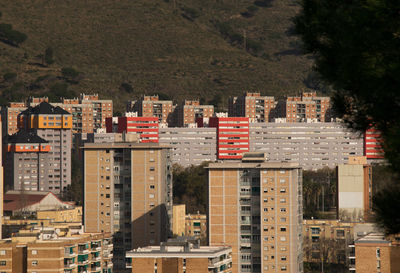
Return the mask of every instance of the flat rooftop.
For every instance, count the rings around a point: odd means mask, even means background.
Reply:
[[[390,245],[391,242],[385,239],[385,237],[383,233],[369,233],[369,234],[355,241],[355,244],[385,244]]]
[[[126,142],[113,142],[111,143],[85,143],[83,147],[81,148],[86,149],[110,149],[119,148],[140,149],[147,149],[145,148],[152,149],[167,149],[171,148],[170,146],[157,143],[146,143]]]
[[[263,162],[243,162],[239,161],[237,162],[233,162],[223,161],[225,162],[211,163],[209,164],[207,168],[210,169],[231,169],[250,168],[271,169],[299,169],[301,168],[298,163],[292,162],[267,162],[269,161]]]
[[[163,247],[159,246],[149,246],[141,248],[136,249],[126,252],[126,257],[171,257],[190,257],[195,258],[197,257],[202,258],[206,257],[210,258],[217,257],[223,254],[227,254],[232,251],[231,247],[223,246],[201,246],[197,248],[191,247],[188,249],[183,246],[169,246],[171,245]]]

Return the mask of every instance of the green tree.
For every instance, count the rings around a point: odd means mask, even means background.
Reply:
[[[71,67],[65,67],[61,69],[62,76],[63,76],[65,80],[71,83],[77,83],[81,80],[82,76],[82,73]]]
[[[2,23],[1,25],[0,23],[0,40],[4,42],[14,46],[18,46],[22,43],[27,39],[27,35],[21,32],[14,30],[10,24],[6,24]]]
[[[400,173],[400,93],[397,89],[400,85],[400,2],[389,0],[355,0],[351,1],[343,0],[301,0],[302,11],[294,20],[297,32],[301,35],[306,53],[310,53],[315,56],[316,68],[323,80],[332,86],[335,91],[333,97],[335,112],[347,122],[350,127],[362,132],[371,126],[380,130],[383,134],[385,155],[394,170]],[[397,229],[389,228],[393,231],[400,232],[400,224]],[[377,207],[380,203],[375,206],[377,213],[383,211]],[[396,217],[400,218],[398,212]]]
[[[47,47],[49,48],[46,48],[44,56],[44,59],[47,65],[50,65],[54,63],[53,49],[51,47]]]

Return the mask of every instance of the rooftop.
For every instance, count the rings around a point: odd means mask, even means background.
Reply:
[[[58,106],[54,107],[54,106],[46,102],[41,102],[41,103],[37,105],[34,107],[30,107],[21,113],[22,114],[41,114],[60,115],[69,115],[71,114]]]
[[[301,168],[298,163],[280,162],[251,162],[251,163],[236,161],[238,162],[233,162],[223,161],[225,162],[211,163],[209,164],[207,168],[210,169],[239,169],[250,168],[271,169],[299,169]]]
[[[169,146],[156,143],[145,143],[125,142],[113,142],[111,143],[85,143],[83,147],[83,149],[107,149],[120,148],[141,149],[147,149],[145,148],[152,149],[166,149],[171,147]]]
[[[47,143],[49,142],[35,134],[34,132],[26,132],[22,130],[21,130],[16,133],[12,135],[7,135],[4,142],[7,143]]]
[[[390,245],[391,242],[385,239],[385,235],[382,233],[369,233],[369,234],[355,241],[355,244],[385,244]]]

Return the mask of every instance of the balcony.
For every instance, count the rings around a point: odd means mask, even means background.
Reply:
[[[79,254],[78,257],[78,264],[80,265],[84,265],[89,263],[88,254]]]
[[[67,269],[72,269],[76,267],[78,265],[75,262],[75,258],[64,258],[64,268]]]

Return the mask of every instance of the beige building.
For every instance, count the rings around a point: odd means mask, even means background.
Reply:
[[[58,236],[56,232],[51,233],[48,231],[27,230],[21,232],[12,238],[0,241],[0,272],[16,272],[20,273],[47,272],[69,272],[73,273],[92,272],[103,272],[112,273],[112,248],[113,247],[110,233],[98,234],[79,234],[62,236]]]
[[[205,242],[207,238],[207,217],[205,214],[201,214],[197,213],[198,214],[190,214],[186,215],[185,222],[185,235],[188,236],[193,236],[196,238],[201,240],[201,242]]]
[[[234,162],[212,163],[208,166],[209,171],[208,186],[208,238],[210,246],[221,245],[227,245],[232,246],[232,272],[303,272],[302,241],[302,170],[294,163],[265,162],[263,154],[250,153],[244,156],[241,162]]]
[[[349,261],[350,254],[351,250],[348,246],[353,244],[354,236],[354,227],[358,224],[354,222],[343,222],[339,220],[308,219],[303,221],[303,251],[304,261],[307,262],[321,263],[322,259],[326,263],[332,263],[345,265],[347,268]]]
[[[199,242],[179,241],[169,241],[157,246],[150,246],[130,251],[126,253],[127,268],[131,268],[131,273],[206,273],[215,272],[228,273],[232,272],[232,265],[231,248],[226,246],[200,246]]]
[[[372,208],[372,166],[367,164],[365,157],[349,157],[349,161],[348,164],[340,164],[338,167],[338,183],[337,187],[338,199],[338,219],[345,221],[352,221],[361,222],[367,220]]]
[[[399,241],[400,237],[396,238],[385,238],[384,234],[376,233],[371,233],[355,241],[355,270],[351,271],[360,273],[369,272],[392,273],[400,273],[400,246]]]
[[[55,222],[82,222],[82,206],[78,206],[73,208],[68,209],[56,210],[47,210],[37,211],[36,216],[37,214],[37,219],[51,219]]]
[[[173,223],[172,225],[173,235],[176,236],[184,236],[185,234],[185,225],[186,209],[186,205],[184,204],[181,204],[177,205],[173,205],[173,215],[172,219]]]
[[[173,114],[174,108],[172,100],[160,100],[158,95],[153,96],[143,96],[140,100],[136,101],[132,101],[128,102],[127,107],[127,112],[137,112],[139,117],[157,117],[160,123],[164,123],[173,124]]]
[[[122,270],[125,266],[125,250],[151,245],[157,245],[161,242],[166,240],[168,236],[172,235],[170,230],[172,214],[172,170],[170,160],[170,151],[168,147],[153,143],[113,142],[115,143],[86,143],[83,148],[84,152],[84,220],[85,232],[110,232],[114,235],[115,249],[115,264],[117,268]]]
[[[197,118],[209,118],[213,116],[214,112],[214,105],[200,105],[199,100],[185,100],[182,104],[175,108],[176,120],[175,127],[187,127],[192,124],[195,124]]]

